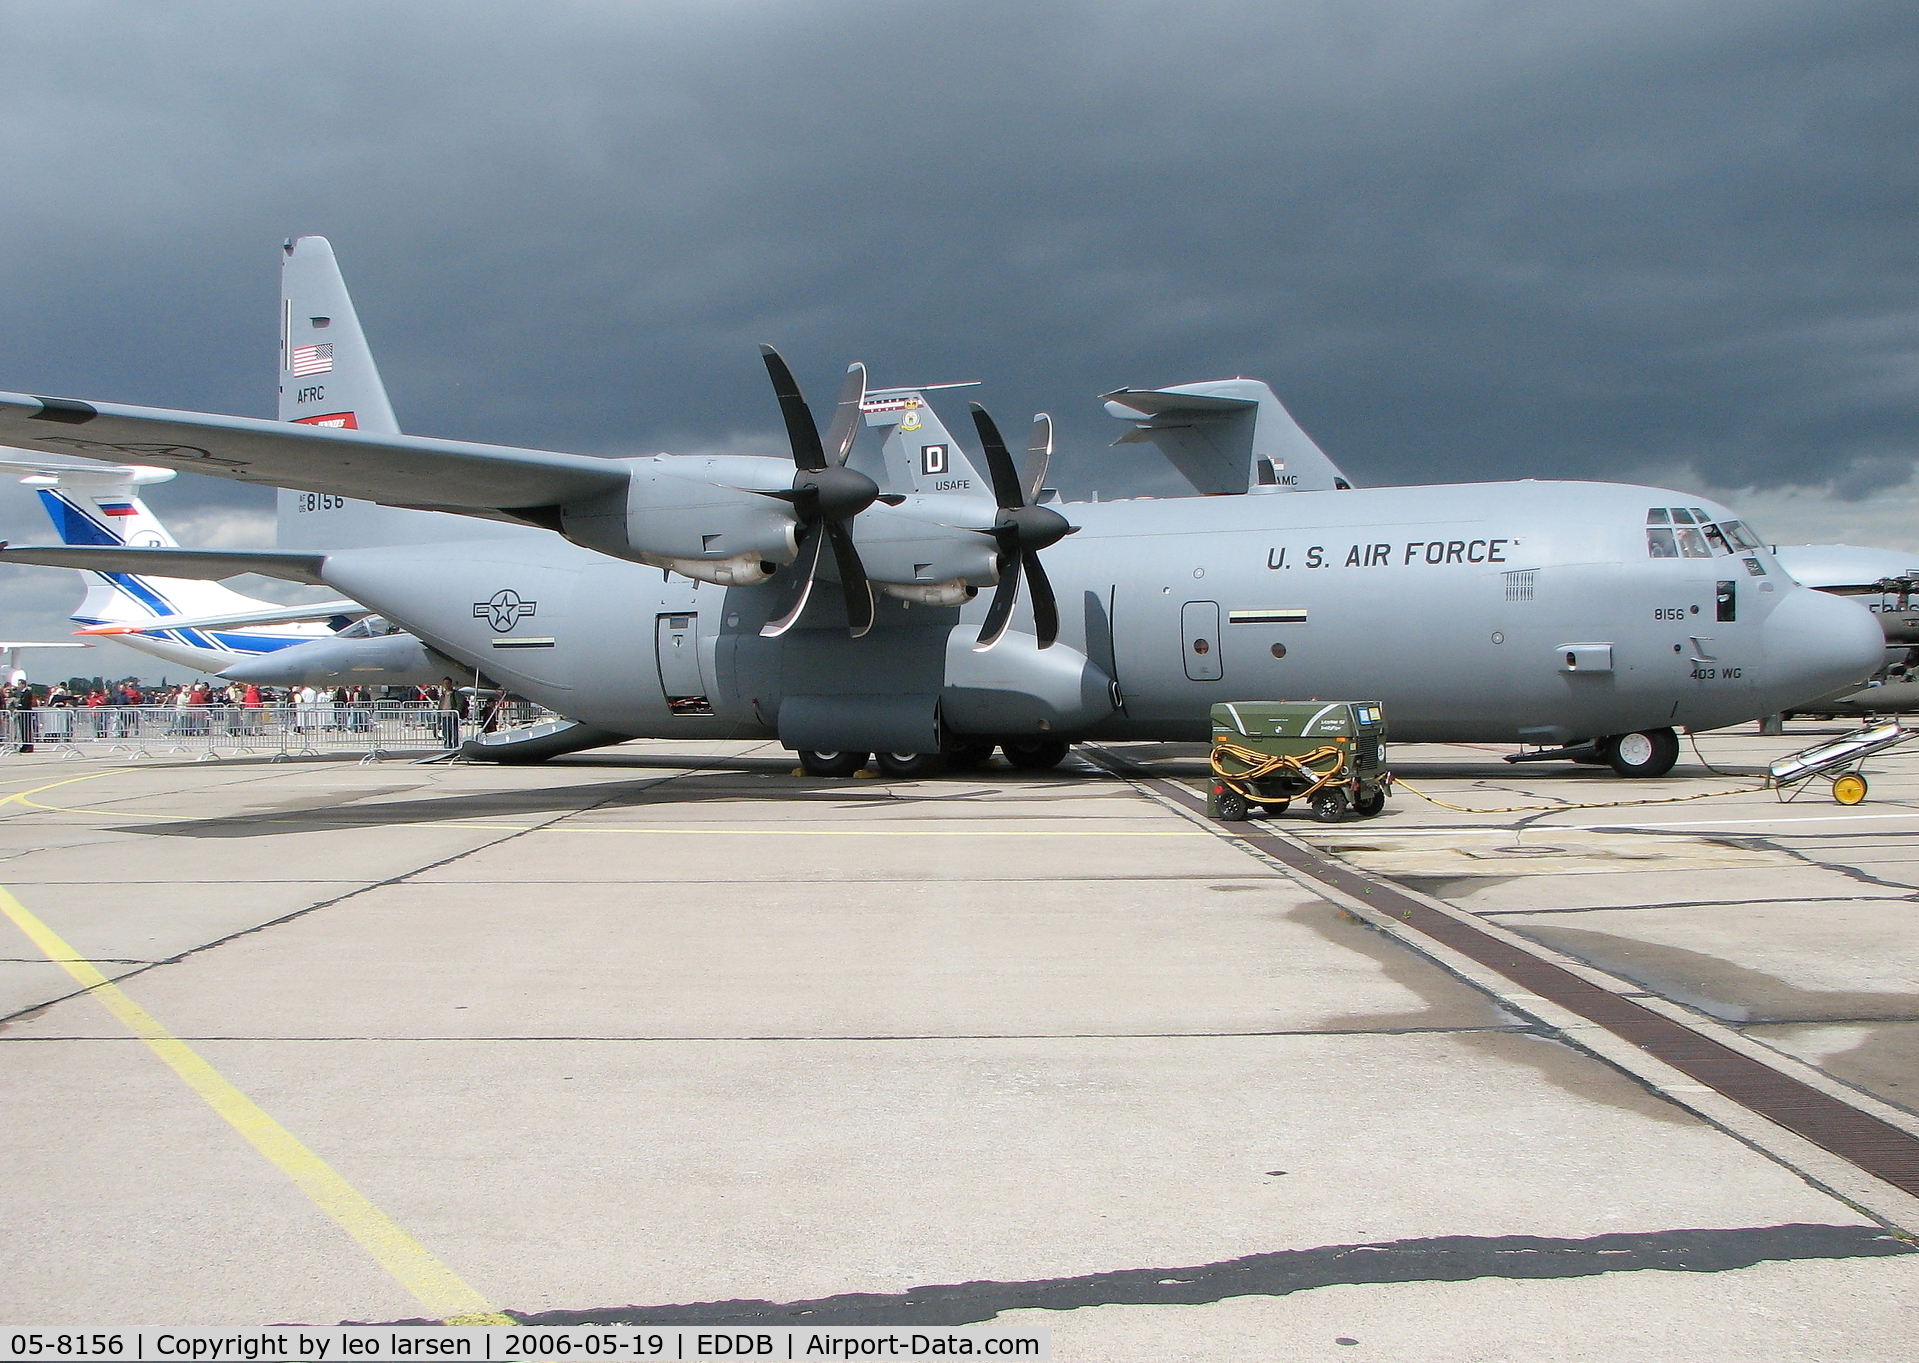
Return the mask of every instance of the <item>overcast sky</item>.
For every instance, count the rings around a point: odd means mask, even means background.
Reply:
[[[1911,478],[1919,441],[1919,32],[1910,1],[1303,3],[700,0],[696,3],[137,4],[68,2],[3,4],[9,75],[0,92],[7,211],[0,215],[0,388],[261,415],[273,414],[279,241],[295,233],[331,237],[406,428],[423,433],[603,453],[778,448],[778,422],[754,345],[776,343],[823,402],[847,360],[866,359],[878,384],[982,379],[978,396],[1011,422],[1044,407],[1062,428],[1056,480],[1072,495],[1178,491],[1151,451],[1106,449],[1118,429],[1094,399],[1101,390],[1248,374],[1269,381],[1308,431],[1360,484],[1567,476],[1656,481],[1731,496],[1771,535],[1919,546]],[[198,543],[264,535],[263,493],[184,476],[152,497]],[[54,630],[79,593],[71,574],[8,569],[5,634]],[[44,539],[40,514],[11,482],[0,488],[0,536]]]

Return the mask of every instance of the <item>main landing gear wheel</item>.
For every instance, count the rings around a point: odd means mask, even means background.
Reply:
[[[1854,806],[1863,802],[1868,792],[1868,784],[1864,775],[1854,772],[1847,772],[1834,779],[1832,786],[1833,799],[1842,806]]]
[[[1614,736],[1605,741],[1604,750],[1608,763],[1618,775],[1628,777],[1657,777],[1667,774],[1676,763],[1679,753],[1679,740],[1673,729],[1669,727]]]
[[[1024,739],[1001,743],[1001,750],[1014,767],[1024,770],[1046,770],[1056,767],[1067,755],[1070,746],[1065,741]]]
[[[1214,794],[1211,799],[1209,813],[1216,819],[1226,822],[1238,822],[1248,819],[1251,811],[1247,799],[1236,791],[1226,789]]]
[[[991,759],[995,745],[989,741],[969,741],[950,746],[945,753],[945,766],[952,771],[973,771],[985,766]]]
[[[1356,813],[1363,818],[1372,818],[1383,812],[1386,802],[1386,797],[1383,791],[1376,789],[1370,793],[1362,795],[1354,800],[1353,807]]]
[[[917,779],[931,776],[939,772],[944,765],[943,755],[938,753],[883,753],[875,754],[876,764],[883,775],[897,779]]]
[[[827,778],[841,778],[853,776],[863,768],[870,755],[862,752],[818,752],[802,751],[799,755],[801,767],[808,776]]]
[[[1313,817],[1318,821],[1325,823],[1337,823],[1345,818],[1348,808],[1347,794],[1339,790],[1324,790],[1312,798]]]

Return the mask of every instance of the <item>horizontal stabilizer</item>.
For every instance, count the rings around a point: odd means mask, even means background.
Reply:
[[[311,605],[282,607],[218,614],[158,617],[150,623],[119,623],[90,626],[77,631],[79,635],[108,635],[138,633],[151,629],[221,629],[327,620],[343,616],[357,618],[371,613],[367,608],[353,601],[341,599]]]
[[[108,573],[128,573],[170,578],[219,580],[249,573],[312,585],[325,585],[319,574],[325,555],[243,550],[211,550],[165,547],[109,547],[57,545],[9,546],[0,541],[0,563],[22,563]]]
[[[625,486],[629,470],[621,462],[589,456],[221,415],[0,393],[0,441],[28,450],[99,459],[120,459],[256,484],[373,500],[389,505],[488,516],[581,501]]]
[[[1298,426],[1265,382],[1241,378],[1193,384],[1158,390],[1122,389],[1103,395],[1109,415],[1135,424],[1115,444],[1151,443],[1202,494],[1329,490],[1351,486],[1339,471]]]

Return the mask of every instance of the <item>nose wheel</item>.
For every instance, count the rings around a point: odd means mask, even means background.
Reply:
[[[1679,738],[1671,727],[1657,729],[1613,736],[1603,740],[1599,750],[1607,763],[1619,776],[1642,778],[1663,776],[1676,764],[1679,753]]]

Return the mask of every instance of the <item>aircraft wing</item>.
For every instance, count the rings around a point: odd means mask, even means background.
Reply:
[[[326,585],[319,574],[325,555],[317,554],[240,550],[208,550],[168,547],[105,547],[57,545],[12,547],[0,540],[0,563],[19,563],[77,569],[83,571],[131,573],[161,577],[218,580],[249,573],[315,585]]]
[[[247,482],[377,501],[389,505],[491,517],[578,501],[624,485],[629,471],[616,461],[588,456],[232,416],[0,393],[0,441],[23,449],[105,460],[124,460]]]
[[[74,632],[84,636],[143,633],[153,630],[194,629],[223,629],[324,620],[345,616],[358,618],[372,613],[368,608],[354,601],[342,599],[312,604],[194,616],[166,616],[136,623],[120,623],[89,626]]]

